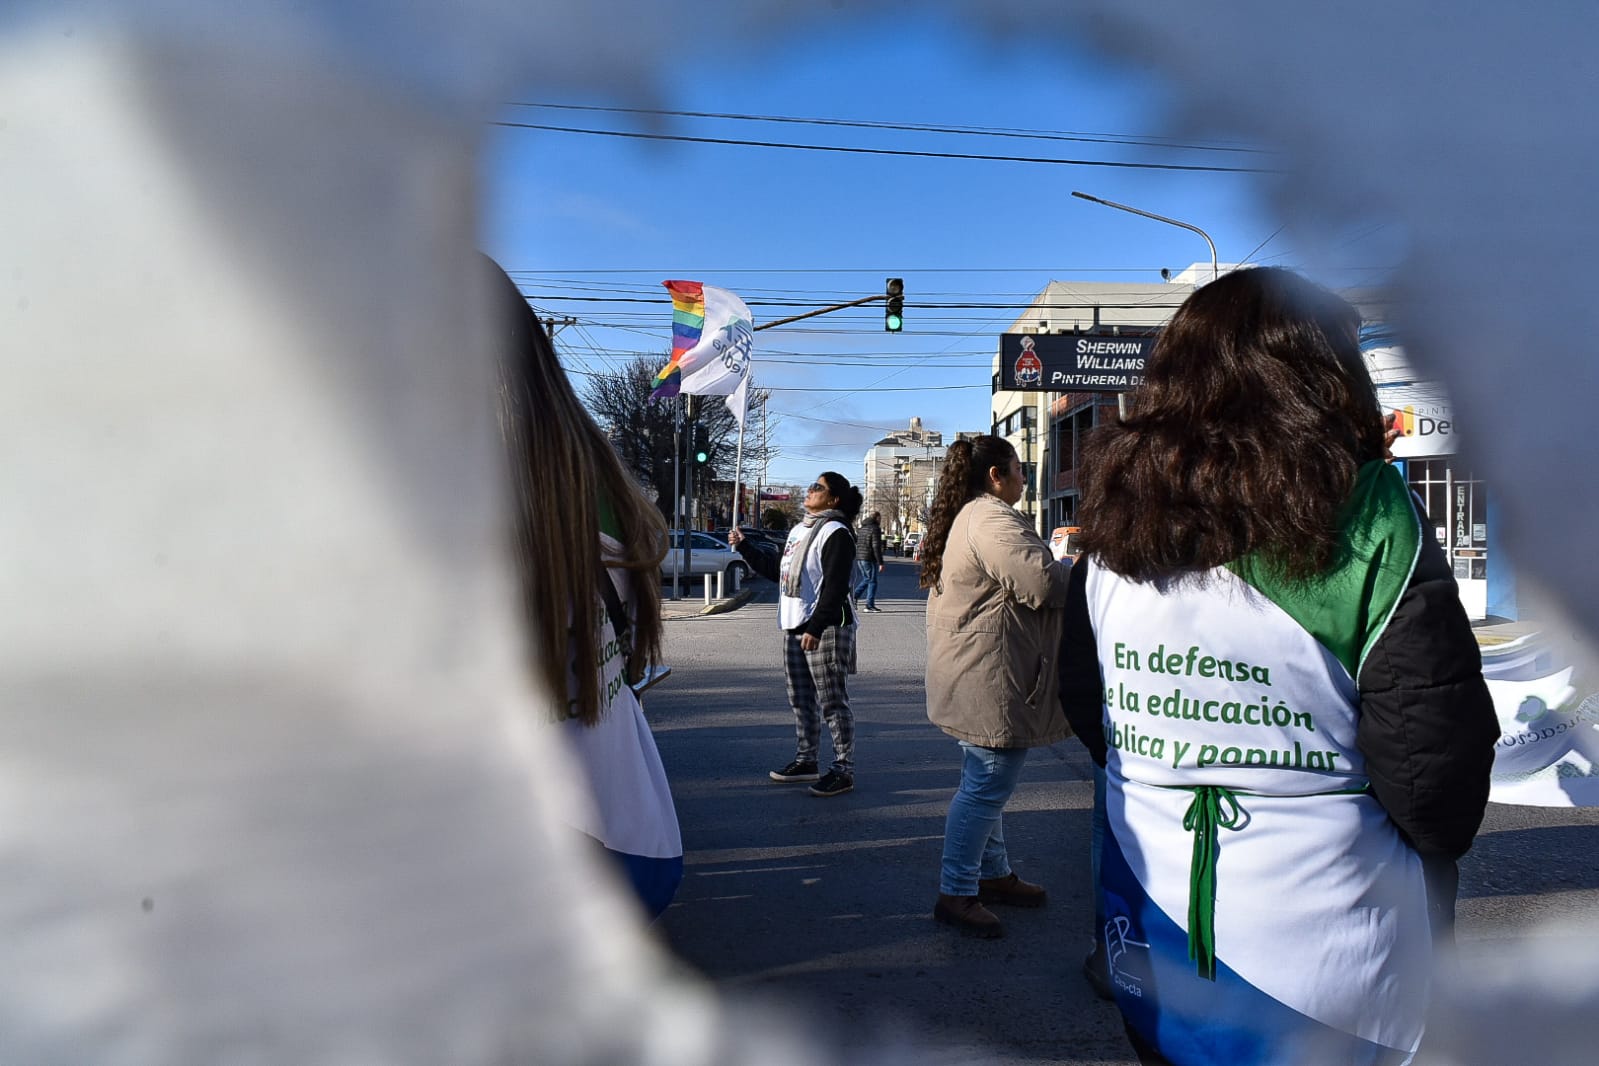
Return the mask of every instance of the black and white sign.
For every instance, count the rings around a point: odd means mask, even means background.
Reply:
[[[1141,383],[1146,360],[1156,340],[1153,335],[1123,336],[1096,334],[1002,334],[1001,339],[1001,367],[999,391],[1075,391],[1120,392],[1129,391]]]

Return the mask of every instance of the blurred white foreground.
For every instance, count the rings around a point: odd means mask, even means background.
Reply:
[[[0,701],[0,1042],[7,1062],[205,1063],[784,1062],[807,1044],[671,975],[618,891],[571,891],[593,874],[546,814],[571,785],[530,704],[510,596],[473,208],[479,112],[512,78],[557,81],[600,70],[646,81],[672,16],[665,6],[588,4],[335,4],[315,15],[280,4],[151,2],[139,11],[26,1],[0,18]],[[1588,405],[1599,391],[1594,304],[1580,259],[1593,249],[1592,145],[1571,86],[1593,76],[1561,49],[1595,38],[1591,9],[1483,14],[1432,3],[1398,15],[1372,2],[1337,12],[1249,2],[1219,12],[1172,4],[1058,6],[995,0],[967,12],[976,26],[1097,34],[1103,46],[1157,63],[1187,87],[1191,124],[1278,139],[1298,169],[1279,191],[1284,211],[1310,233],[1372,210],[1403,216],[1413,241],[1408,328],[1478,432],[1483,466],[1506,499],[1522,564],[1542,574],[1590,631],[1599,617],[1599,574],[1577,561],[1599,525]],[[1578,1061],[1599,997],[1599,961],[1525,957],[1458,988],[1442,1012],[1462,1034],[1513,1002],[1520,1062]],[[757,38],[810,4],[705,2],[699,15],[733,40]],[[1452,1040],[1459,1061],[1504,1062],[1488,1041]]]

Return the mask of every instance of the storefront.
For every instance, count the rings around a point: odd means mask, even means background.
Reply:
[[[1457,454],[1457,425],[1447,396],[1437,382],[1417,381],[1402,351],[1380,324],[1363,329],[1362,348],[1377,387],[1379,401],[1401,434],[1393,446],[1394,457],[1430,518],[1436,536],[1451,561],[1466,611],[1472,619],[1482,619],[1491,612],[1514,618],[1513,582],[1502,558],[1496,568],[1491,542],[1491,505],[1486,486]]]

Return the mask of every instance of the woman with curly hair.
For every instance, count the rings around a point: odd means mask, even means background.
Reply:
[[[1043,887],[1023,881],[1010,867],[1003,835],[1002,812],[1016,785],[1029,748],[1059,741],[1071,734],[1058,702],[1055,662],[1070,563],[1058,560],[1014,506],[1026,488],[1021,463],[1012,445],[995,435],[951,445],[938,485],[928,528],[920,548],[922,588],[930,589],[927,610],[928,660],[926,686],[929,720],[958,741],[963,753],[961,780],[948,812],[935,919],[976,937],[1002,937],[1003,927],[986,903],[1039,908],[1047,901]]]
[[[1191,295],[1159,338],[1129,417],[1091,436],[1083,464],[1084,550],[1070,581],[1060,683],[1065,713],[1106,775],[1107,830],[1100,858],[1101,905],[1110,976],[1131,1039],[1145,1063],[1408,1063],[1421,1038],[1431,963],[1427,873],[1452,901],[1453,862],[1468,849],[1484,812],[1497,727],[1477,648],[1447,562],[1398,471],[1384,461],[1384,424],[1358,344],[1359,314],[1344,300],[1286,270],[1255,269],[1229,274]]]

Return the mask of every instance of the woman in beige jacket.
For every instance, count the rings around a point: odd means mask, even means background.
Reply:
[[[1070,563],[1054,560],[1048,547],[1013,506],[1024,492],[1025,480],[1016,450],[1002,438],[986,436],[956,442],[949,450],[921,551],[921,586],[930,590],[927,611],[928,663],[926,681],[929,720],[957,740],[963,751],[962,778],[948,813],[935,919],[973,936],[1002,937],[1003,927],[985,903],[1036,907],[1045,905],[1045,889],[1021,880],[1010,867],[1003,839],[1002,811],[1016,785],[1028,748],[1060,741],[1071,734],[1058,701],[1056,663]]]

